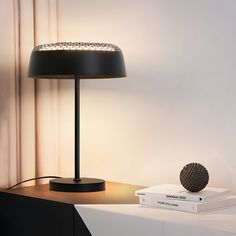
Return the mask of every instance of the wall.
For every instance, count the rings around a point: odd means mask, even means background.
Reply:
[[[109,180],[148,185],[163,183],[178,183],[178,176],[182,167],[189,162],[200,162],[206,166],[210,174],[210,186],[229,187],[236,191],[236,144],[236,108],[235,104],[236,96],[236,48],[235,44],[236,38],[236,1],[232,0],[145,0],[140,1],[130,0],[111,1],[107,0],[59,0],[59,41],[87,41],[115,43],[123,50],[126,61],[128,77],[124,79],[82,81],[81,104],[82,171],[82,175],[102,177]],[[73,83],[67,86],[71,93],[67,93],[68,104],[73,102]],[[73,106],[68,106],[68,112],[73,113]],[[73,148],[73,144],[67,143],[69,149]],[[72,158],[68,158],[68,164],[72,164]]]

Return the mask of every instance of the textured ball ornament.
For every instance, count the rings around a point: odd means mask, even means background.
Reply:
[[[205,188],[208,183],[209,179],[209,175],[207,169],[202,165],[198,163],[190,163],[186,165],[185,165],[181,171],[180,174],[180,181],[184,188],[191,192],[198,192]]]

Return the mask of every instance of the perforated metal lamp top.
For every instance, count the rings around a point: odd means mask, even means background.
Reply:
[[[29,77],[37,78],[60,79],[74,79],[76,75],[80,78],[86,78],[90,79],[99,78],[112,78],[125,77],[126,73],[124,60],[122,52],[120,48],[112,44],[102,43],[74,42],[64,42],[60,43],[53,43],[40,45],[34,48],[31,54],[28,73]]]
[[[121,51],[120,48],[115,45],[106,43],[99,43],[81,42],[58,42],[60,43],[43,44],[38,46],[34,48],[34,51],[44,51],[63,50],[82,50],[87,51],[85,50],[94,51]]]

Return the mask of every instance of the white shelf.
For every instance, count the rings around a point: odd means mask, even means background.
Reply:
[[[97,205],[75,205],[75,207],[84,221],[93,236],[106,236],[110,235],[117,236],[119,235],[128,236],[132,235],[137,236],[211,236],[236,236],[236,207],[227,208],[214,211],[197,214],[181,212],[164,209],[140,207],[140,205],[132,204],[117,204],[113,205],[107,204],[101,204]]]

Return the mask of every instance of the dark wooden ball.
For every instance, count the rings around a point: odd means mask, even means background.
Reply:
[[[180,181],[183,187],[189,191],[192,192],[198,192],[205,188],[208,183],[209,179],[209,175],[207,169],[202,165],[198,163],[190,163],[186,165],[185,165],[181,171],[180,174]]]

